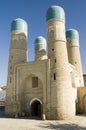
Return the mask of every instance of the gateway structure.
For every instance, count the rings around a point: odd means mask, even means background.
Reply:
[[[22,19],[19,18],[12,21],[11,27],[10,46],[9,54],[8,75],[7,80],[6,103],[6,107],[5,111],[7,115],[16,115],[14,114],[22,115],[22,113],[29,116],[38,116],[43,117],[41,116],[45,115],[46,119],[64,119],[68,117],[73,116],[76,114],[76,107],[78,112],[82,112],[83,108],[80,107],[83,105],[79,105],[79,98],[77,94],[78,87],[82,88],[84,88],[80,86],[84,86],[81,61],[79,47],[79,35],[77,30],[73,29],[68,30],[65,34],[65,14],[63,8],[62,8],[58,6],[51,6],[48,10],[46,14],[47,34],[48,40],[46,41],[45,37],[39,36],[37,37],[34,42],[35,50],[35,60],[31,62],[27,62],[27,53],[28,49],[27,47],[28,31],[28,26],[26,22]],[[48,46],[48,54],[46,54],[46,43]]]

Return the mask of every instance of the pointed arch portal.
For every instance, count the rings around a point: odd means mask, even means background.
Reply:
[[[41,117],[41,113],[42,109],[41,111],[42,106],[41,108],[41,104],[40,100],[35,99],[31,102],[30,106],[31,104],[31,116],[36,116]]]

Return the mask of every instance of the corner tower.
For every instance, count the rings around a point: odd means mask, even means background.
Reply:
[[[15,56],[13,57],[16,59],[15,62],[15,63],[26,62],[27,60],[27,38],[28,32],[27,31],[28,29],[26,21],[25,21],[22,19],[18,18],[18,19],[13,20],[11,24],[11,36],[10,51],[10,55],[12,51],[13,54],[11,54]],[[15,58],[16,57],[17,55],[17,58]]]
[[[14,76],[14,68],[15,64],[22,63],[22,62],[26,62],[27,60],[27,27],[28,29],[27,24],[23,19],[18,18],[18,19],[13,20],[11,24],[11,31],[10,44],[9,57],[8,70],[7,85],[6,101],[6,114],[10,114],[11,113],[13,114],[15,110],[15,105],[14,105],[16,101],[14,100],[16,100],[15,97],[15,91],[14,87],[15,89]]]
[[[73,98],[72,100],[72,89],[69,70],[68,58],[66,45],[65,28],[65,14],[63,8],[62,8],[58,6],[51,6],[48,10],[46,16],[47,27],[48,39],[48,56],[50,60],[50,93],[51,91],[50,98],[50,108],[48,108],[48,112],[50,109],[50,119],[64,119],[70,116],[75,115],[75,102]]]
[[[35,39],[35,44],[34,42],[35,46],[35,60],[40,60],[47,59],[46,50],[46,39],[44,37],[40,36]]]
[[[71,29],[66,32],[67,44],[68,55],[69,63],[70,63],[75,66],[75,68],[77,72],[80,77],[80,82],[81,86],[84,86],[83,80],[83,76],[82,69],[81,60],[79,46],[79,35],[78,31],[74,29]]]

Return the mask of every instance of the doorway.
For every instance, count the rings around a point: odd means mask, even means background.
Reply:
[[[41,117],[41,103],[37,100],[36,100],[32,102],[31,107],[31,116],[36,116]]]
[[[83,111],[85,115],[86,113],[86,95],[84,95],[83,100]]]

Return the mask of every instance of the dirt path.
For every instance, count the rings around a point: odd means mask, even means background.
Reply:
[[[15,119],[11,118],[13,119],[9,118],[0,118],[0,130],[86,130],[86,117],[82,116],[78,116],[74,117],[71,117],[73,118],[66,120],[64,120],[60,121],[62,120],[52,121],[46,120],[46,121],[31,119]]]

